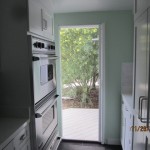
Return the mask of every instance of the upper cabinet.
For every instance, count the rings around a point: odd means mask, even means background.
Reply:
[[[53,8],[53,4],[52,0],[29,0],[28,4],[29,10],[29,32],[42,36],[52,41],[54,40],[54,28],[53,24],[54,22]]]
[[[150,1],[148,0],[134,0],[134,12],[135,20],[140,14],[141,16],[141,12],[142,14],[150,5]]]
[[[42,23],[41,12],[42,8],[40,4],[39,0],[29,0],[28,4],[29,10],[29,31],[31,32],[42,36]]]
[[[143,14],[136,20],[135,25],[135,61],[135,97],[134,102],[135,100],[135,110],[138,115],[139,111],[139,103],[144,103],[146,102],[145,97],[149,96],[148,95],[147,84],[148,86],[148,75],[147,75],[149,67],[149,51],[147,47],[148,47],[148,42],[147,44],[148,39],[147,34],[148,36],[148,27],[147,16],[147,12],[146,12]]]
[[[149,128],[150,122],[149,116],[150,112],[150,94],[149,96],[150,90],[150,78],[149,74],[150,70],[149,71],[150,63],[150,58],[149,60],[150,51],[150,9],[148,4],[150,3],[149,0],[135,0],[135,19],[136,19],[134,24],[135,28],[135,45],[135,49],[134,53],[135,57],[134,62],[134,68],[135,72],[134,81],[135,81],[134,86],[134,102],[135,106],[134,113],[134,127],[133,150],[148,150],[150,147],[150,132]]]

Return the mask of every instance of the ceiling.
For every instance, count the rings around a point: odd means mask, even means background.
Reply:
[[[106,11],[123,10],[132,10],[133,6],[133,0],[54,0],[54,7],[55,13],[61,13],[78,12],[82,12],[99,11]]]

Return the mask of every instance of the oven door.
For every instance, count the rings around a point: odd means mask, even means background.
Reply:
[[[49,55],[35,54],[34,54],[32,58],[33,60],[33,74],[34,92],[34,103],[36,104],[38,102],[48,94],[52,92],[56,89],[56,61],[57,57],[56,56],[50,57]]]
[[[57,125],[58,120],[57,119],[57,99],[58,98],[54,97],[53,98],[49,100],[39,108],[36,112],[35,117],[36,129],[36,133],[37,149],[40,150],[41,150],[49,138],[56,127]]]

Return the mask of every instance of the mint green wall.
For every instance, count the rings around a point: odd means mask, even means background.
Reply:
[[[105,133],[106,143],[108,139],[109,140],[113,140],[117,142],[118,139],[119,141],[120,135],[120,125],[121,93],[120,85],[121,79],[121,66],[122,62],[131,62],[132,60],[133,42],[133,19],[132,12],[130,11],[111,11],[109,12],[99,12],[77,13],[73,13],[55,14],[55,31],[56,47],[58,50],[58,54],[60,54],[59,47],[59,27],[61,26],[76,25],[88,25],[105,23],[106,30],[105,34],[106,34],[105,52],[106,66],[106,109],[105,107],[106,112],[105,116],[106,120],[105,119],[106,129]],[[61,94],[61,91],[58,91],[59,94]],[[60,86],[58,82],[58,86],[61,87],[61,84]],[[59,106],[60,108],[60,103]]]

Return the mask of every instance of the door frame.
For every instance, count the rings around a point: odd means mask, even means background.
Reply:
[[[100,66],[99,64],[100,80],[101,78],[100,82],[101,86],[99,87],[101,87],[99,93],[100,97],[99,98],[99,112],[100,110],[99,115],[99,116],[100,120],[99,118],[100,126],[99,124],[100,129],[99,140],[101,143],[101,144],[105,144],[105,119],[106,121],[105,115],[106,117],[105,112],[105,86],[106,88],[105,83],[105,71],[106,73],[105,66],[106,68],[105,63],[105,25],[104,23],[99,25],[99,31],[102,31],[99,34],[100,38],[99,43],[101,45],[99,49],[99,62]]]
[[[62,124],[62,88],[62,79],[61,62],[61,56],[60,39],[60,30],[61,28],[70,27],[81,27],[86,26],[84,27],[91,26],[98,26],[100,32],[99,33],[99,37],[101,37],[99,41],[99,43],[101,46],[99,48],[99,69],[101,80],[98,82],[100,83],[102,88],[99,88],[99,108],[99,138],[98,142],[102,143],[100,144],[105,144],[105,24],[103,23],[104,24],[94,25],[67,25],[69,26],[64,25],[58,26],[58,32],[57,30],[58,40],[58,45],[56,45],[56,53],[60,59],[57,62],[57,68],[56,68],[58,73],[57,74],[57,87],[60,87],[56,89],[58,90],[57,91],[60,96],[58,99],[58,120],[59,136],[62,137],[62,129],[63,131]]]

